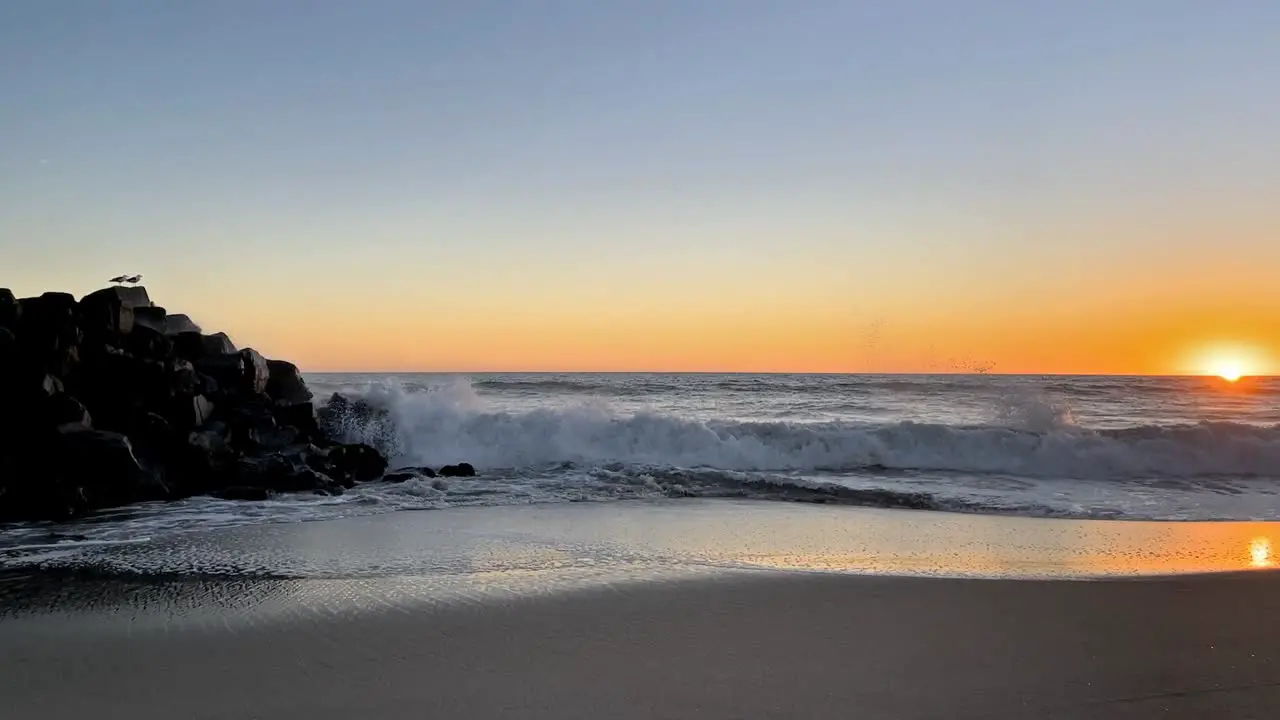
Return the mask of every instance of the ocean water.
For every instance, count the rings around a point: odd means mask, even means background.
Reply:
[[[101,545],[141,542],[208,528],[459,507],[668,498],[742,498],[1033,516],[1157,520],[1280,520],[1280,378],[1246,378],[1232,384],[1217,378],[1049,377],[978,375],[891,376],[653,374],[309,374],[318,403],[339,391],[387,407],[394,429],[375,437],[371,428],[351,426],[349,439],[380,442],[393,454],[392,467],[470,462],[480,471],[476,478],[365,484],[341,497],[294,495],[254,504],[202,498],[114,509],[74,523],[0,526],[0,565],[63,557]]]

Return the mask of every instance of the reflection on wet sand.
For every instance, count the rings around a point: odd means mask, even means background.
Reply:
[[[396,514],[316,523],[251,527],[187,535],[158,544],[137,544],[96,550],[71,562],[14,570],[0,578],[0,624],[19,616],[57,618],[62,628],[71,614],[117,619],[136,627],[151,623],[226,624],[230,621],[404,609],[423,605],[489,602],[622,583],[649,582],[745,571],[791,570],[961,577],[1098,578],[1257,570],[1274,567],[1271,550],[1277,523],[1169,523],[1057,520],[715,500],[513,507]]]
[[[1250,565],[1256,568],[1263,568],[1272,566],[1271,553],[1271,542],[1269,537],[1265,536],[1258,536],[1251,540],[1249,549]]]

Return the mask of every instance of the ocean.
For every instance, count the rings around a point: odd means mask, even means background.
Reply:
[[[72,523],[0,525],[0,567],[64,558],[105,545],[137,543],[213,528],[440,509],[553,503],[620,502],[661,498],[728,498],[1049,517],[1182,521],[1186,520],[1280,520],[1280,378],[1245,378],[1233,384],[1217,378],[933,375],[503,374],[311,374],[306,377],[320,403],[337,391],[388,408],[393,430],[373,436],[369,428],[350,427],[350,439],[375,441],[391,451],[392,467],[471,462],[479,477],[364,484],[340,497],[288,495],[260,503],[203,498],[115,509]]]

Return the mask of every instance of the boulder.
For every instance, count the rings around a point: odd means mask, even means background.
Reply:
[[[218,333],[205,335],[198,332],[183,332],[172,335],[174,351],[177,356],[190,361],[195,362],[207,356],[235,354],[238,350],[225,333]]]
[[[42,413],[42,422],[48,427],[52,427],[64,432],[77,429],[88,429],[92,427],[92,422],[90,414],[83,404],[73,397],[65,393],[60,392],[49,396],[43,404]]]
[[[135,299],[127,295],[122,295],[125,288],[106,288],[86,296],[79,302],[79,312],[83,319],[83,327],[93,337],[110,337],[129,334],[133,330]]]
[[[254,428],[250,429],[248,439],[254,450],[281,450],[294,445],[302,439],[299,432],[296,428],[272,426],[273,427]]]
[[[187,433],[186,439],[173,449],[171,464],[172,476],[181,483],[184,495],[205,492],[237,483],[233,466],[237,455],[220,432],[214,428]]]
[[[132,444],[126,436],[118,433],[84,429],[60,428],[53,458],[55,481],[63,490],[77,490],[69,494],[82,498],[87,506],[71,508],[74,514],[93,508],[113,507],[147,499],[154,499],[163,493],[157,492],[156,482],[143,467],[134,453]]]
[[[474,477],[477,473],[472,465],[466,462],[453,465],[447,465],[440,468],[437,474],[441,477]]]
[[[218,394],[229,394],[234,392],[243,384],[242,380],[245,374],[244,359],[239,353],[228,353],[224,354],[214,354],[198,357],[192,361],[195,369],[199,374],[213,379],[217,383]]]
[[[0,371],[10,370],[16,361],[18,351],[17,340],[12,330],[6,327],[0,326]]]
[[[4,288],[0,288],[0,328],[6,328],[12,331],[16,330],[20,317],[20,306],[18,301],[10,289]]]
[[[226,395],[261,395],[265,393],[269,377],[266,360],[254,350],[246,349],[238,352],[206,355],[193,360],[194,369],[199,373],[212,378],[216,382],[219,393]]]
[[[81,299],[80,303],[91,302],[109,302],[132,308],[149,307],[153,305],[145,286],[133,286],[115,285],[93,292]]]
[[[57,292],[47,292],[37,297],[24,298],[17,301],[18,305],[17,313],[20,317],[22,327],[51,326],[61,327],[65,322],[74,320],[77,313],[77,304],[72,294]]]
[[[242,458],[237,462],[236,469],[237,485],[269,489],[278,492],[291,492],[312,491],[329,487],[335,484],[332,479],[308,466],[296,466],[283,454],[273,454],[264,457]]]
[[[162,307],[152,305],[148,306],[134,306],[134,327],[147,327],[163,335],[167,334],[167,311]]]
[[[18,300],[19,307],[18,314],[20,319],[14,332],[22,362],[30,369],[50,370],[56,362],[59,352],[79,344],[81,337],[78,312],[73,296],[65,293],[46,293],[38,297]]]
[[[201,393],[203,389],[202,377],[197,373],[192,363],[183,359],[170,357],[166,362],[166,368],[169,379],[169,389],[177,397],[189,396]]]
[[[244,390],[249,393],[259,395],[265,393],[270,377],[270,373],[266,359],[256,351],[251,348],[247,348],[239,352],[244,359],[245,374],[244,381]]]
[[[40,395],[47,396],[52,396],[64,392],[64,383],[57,377],[50,374],[44,374],[41,379],[38,387]]]
[[[381,478],[387,469],[387,460],[374,448],[364,443],[341,444],[330,449],[327,456],[335,478],[342,484],[371,481]]]
[[[267,360],[268,376],[266,391],[275,402],[291,405],[310,404],[313,397],[296,365],[282,360]]]
[[[172,408],[168,414],[168,419],[173,426],[182,430],[193,430],[199,428],[212,419],[215,407],[212,401],[203,395],[198,394],[191,396],[180,396],[173,399]]]
[[[160,330],[136,322],[124,344],[127,351],[137,357],[165,361],[172,355],[172,339]]]
[[[324,440],[317,423],[314,405],[309,402],[294,404],[281,404],[277,402],[272,406],[271,411],[278,426],[293,428],[298,432],[300,439],[310,442]]]
[[[166,316],[166,333],[172,335],[191,332],[198,334],[202,332],[201,328],[196,324],[185,314],[172,314]]]
[[[383,476],[382,481],[390,483],[401,483],[421,477],[413,472],[393,472]]]
[[[343,488],[382,477],[387,468],[384,450],[394,447],[396,436],[387,411],[337,394],[320,413],[296,365],[282,360],[269,361],[250,347],[239,351],[224,333],[206,335],[189,318],[153,304],[144,288],[114,287],[91,293],[80,300],[64,292],[19,299],[0,289],[0,520],[62,519],[97,509],[139,501],[173,499],[199,493],[261,499],[279,491],[342,494]],[[431,476],[430,468],[413,471],[412,477]]]

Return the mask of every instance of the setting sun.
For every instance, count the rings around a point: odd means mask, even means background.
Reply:
[[[1235,363],[1227,362],[1216,367],[1213,372],[1221,378],[1229,382],[1236,382],[1242,377],[1244,373],[1240,368],[1239,364]]]
[[[1267,364],[1265,359],[1255,348],[1234,344],[1232,345],[1219,345],[1203,349],[1190,364],[1190,368],[1194,368],[1193,372],[1207,376],[1216,376],[1228,382],[1234,383],[1244,377],[1258,374],[1264,370]]]

